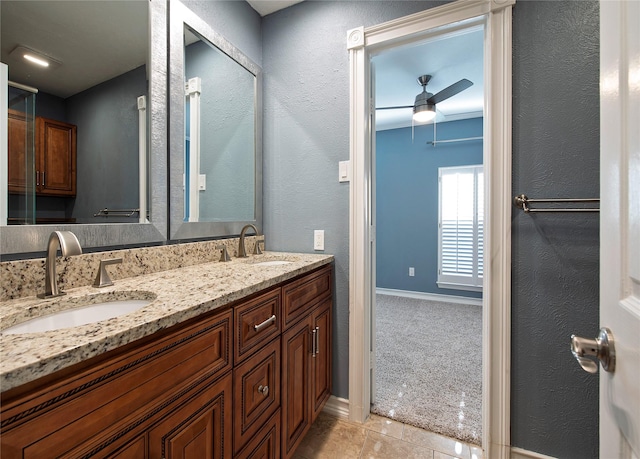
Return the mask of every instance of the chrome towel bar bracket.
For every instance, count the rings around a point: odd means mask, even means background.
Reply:
[[[538,208],[531,208],[530,203],[579,203],[584,204],[597,203],[601,202],[599,198],[568,198],[564,199],[560,198],[536,199],[530,199],[525,194],[521,194],[514,197],[514,205],[522,210],[526,213],[541,212],[599,212],[599,207],[582,207],[568,208],[560,207]]]

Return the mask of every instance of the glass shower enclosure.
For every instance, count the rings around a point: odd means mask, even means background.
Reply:
[[[35,119],[36,89],[14,83],[9,81],[7,85],[7,117],[8,165],[7,182],[8,201],[7,210],[7,224],[36,224],[35,212],[36,208],[35,196],[37,184],[35,138],[36,132]]]

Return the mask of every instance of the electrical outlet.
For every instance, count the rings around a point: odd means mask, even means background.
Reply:
[[[324,250],[324,230],[314,230],[314,250]]]
[[[409,275],[410,277],[414,277],[415,275],[415,271],[414,267],[409,267]]]

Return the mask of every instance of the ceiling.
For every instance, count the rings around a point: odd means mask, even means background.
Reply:
[[[246,0],[252,7],[255,10],[263,17],[267,15],[282,9],[286,8],[304,0]]]
[[[9,66],[9,79],[54,95],[65,98],[145,64],[147,59],[148,25],[147,1],[11,1],[3,0],[0,2],[1,22],[1,60]],[[23,46],[52,58],[61,63],[57,68],[44,69],[30,64],[12,52],[19,45]],[[114,31],[115,23],[119,28]]]

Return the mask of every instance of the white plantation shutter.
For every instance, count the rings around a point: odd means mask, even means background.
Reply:
[[[483,270],[483,247],[484,199],[483,190],[484,186],[482,166],[460,166],[454,167],[439,168],[439,237],[438,286],[442,288],[450,288],[481,291]]]

